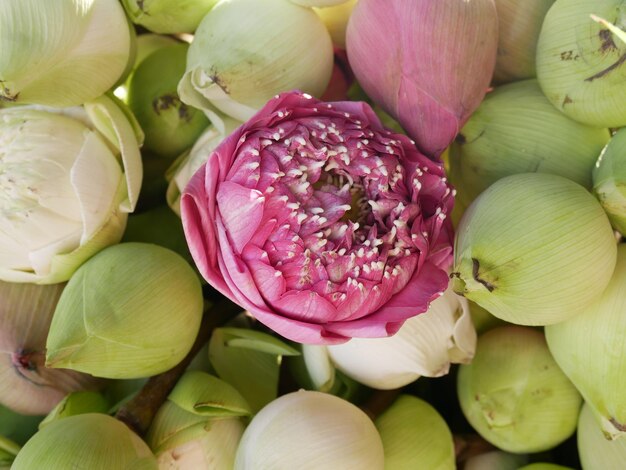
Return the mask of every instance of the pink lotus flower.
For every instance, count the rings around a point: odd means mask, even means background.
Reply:
[[[451,262],[453,232],[447,216],[452,210],[454,193],[445,178],[442,165],[421,155],[408,137],[385,130],[369,105],[357,102],[324,103],[296,91],[273,98],[250,120],[228,137],[211,155],[189,183],[181,199],[182,220],[190,250],[199,269],[208,282],[270,328],[289,339],[303,343],[326,344],[341,343],[353,337],[384,337],[396,333],[405,320],[427,310],[428,304],[444,291],[449,281],[445,270]]]
[[[498,20],[494,0],[360,0],[354,8],[347,29],[347,49],[349,61],[357,79],[367,94],[401,124],[410,136],[417,141],[418,148],[430,156],[438,156],[452,141],[463,125],[482,100],[488,88],[495,65],[498,40]]]

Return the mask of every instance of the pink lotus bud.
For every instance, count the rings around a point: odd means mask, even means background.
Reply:
[[[419,149],[430,156],[437,156],[450,144],[457,133],[484,97],[494,70],[498,40],[498,22],[494,0],[360,0],[354,9],[347,29],[347,47],[350,63],[358,81],[369,96],[395,118],[416,141]]]
[[[182,220],[190,250],[200,272],[209,283],[278,333],[297,342],[324,344],[341,343],[352,337],[385,337],[396,333],[405,320],[423,312],[447,287],[453,236],[449,219],[454,193],[446,180],[442,164],[422,156],[408,137],[385,130],[371,108],[362,102],[322,102],[298,91],[277,96],[221,143],[187,185],[181,200]]]

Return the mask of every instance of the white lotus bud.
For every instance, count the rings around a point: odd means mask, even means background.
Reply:
[[[447,374],[451,363],[467,363],[472,359],[475,350],[476,334],[471,318],[467,301],[448,289],[443,296],[431,303],[428,311],[409,319],[394,336],[383,338],[355,338],[344,344],[328,346],[331,359],[340,370],[350,377],[370,387],[381,389],[391,389],[401,387],[416,380],[421,376],[438,377]]]

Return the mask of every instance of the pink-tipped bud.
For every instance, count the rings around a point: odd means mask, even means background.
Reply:
[[[495,65],[498,37],[498,22],[494,0],[360,0],[354,9],[347,29],[347,47],[349,60],[358,81],[369,96],[398,120],[424,153],[437,157],[451,142],[461,127],[477,107],[486,93]]]

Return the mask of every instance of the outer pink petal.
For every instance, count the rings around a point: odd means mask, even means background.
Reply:
[[[219,212],[222,221],[237,252],[241,253],[245,246],[256,232],[263,217],[263,204],[265,199],[261,193],[254,189],[250,189],[229,181],[226,181],[220,184],[217,194],[217,200]]]
[[[210,207],[207,203],[207,196],[205,190],[204,165],[192,178],[187,186],[185,193],[181,196],[181,214],[184,231],[189,249],[195,263],[203,277],[214,287],[229,298],[233,298],[232,292],[225,283],[219,268],[217,260],[218,245],[214,222],[210,214]]]

